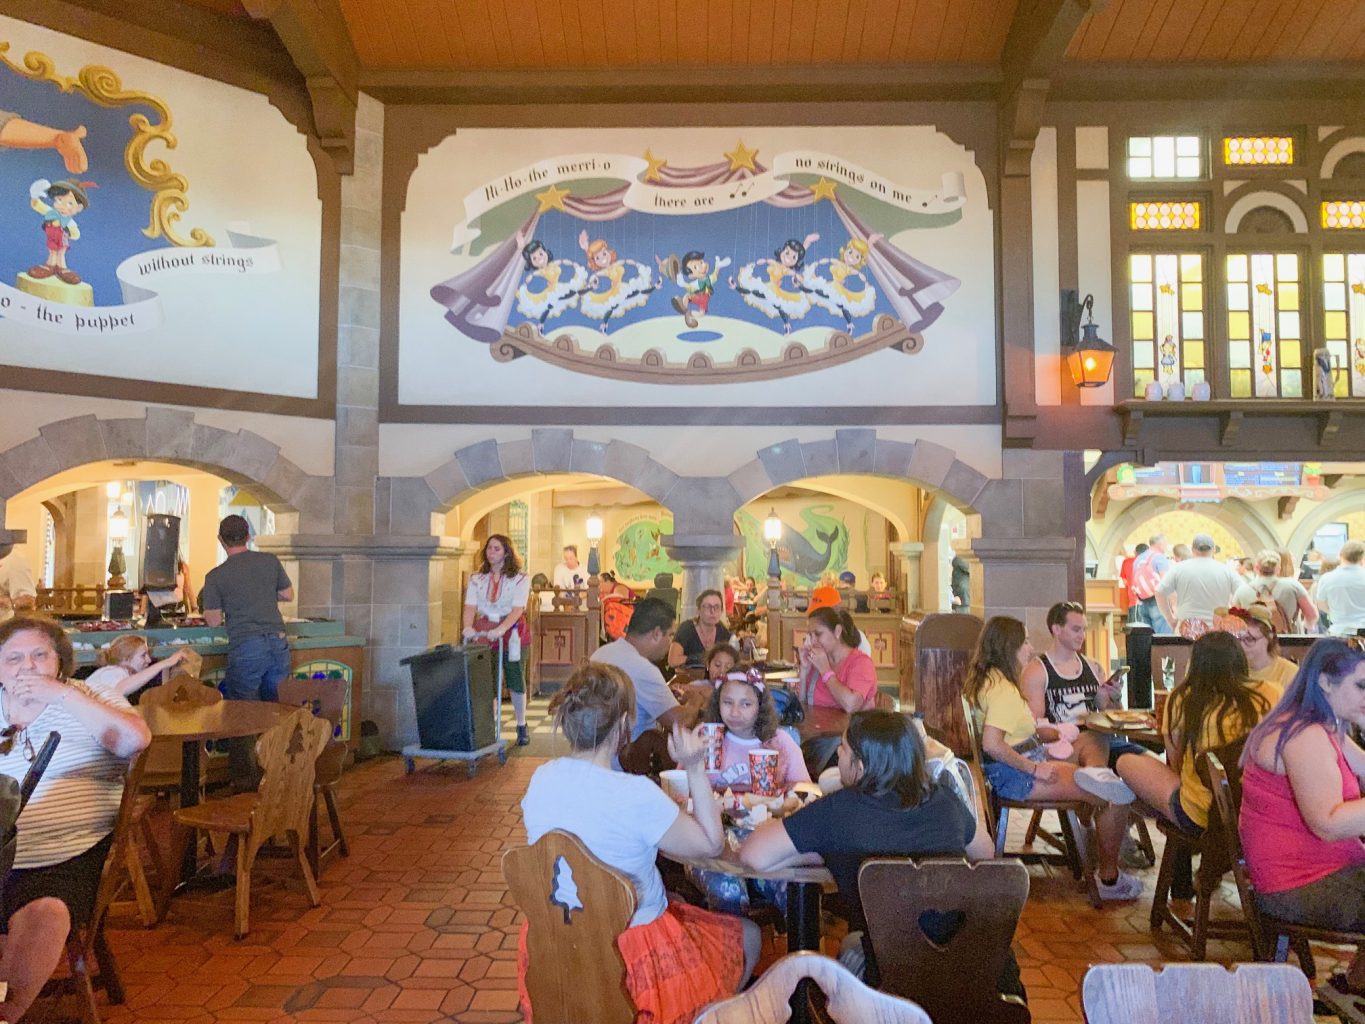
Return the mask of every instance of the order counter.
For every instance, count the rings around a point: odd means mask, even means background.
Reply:
[[[365,638],[346,635],[342,623],[323,619],[285,623],[290,650],[291,674],[297,678],[331,678],[345,680],[347,687],[341,734],[353,747],[359,738],[358,720],[353,710],[361,707]],[[98,630],[66,629],[74,645],[77,667],[97,666],[99,649],[122,636],[137,635],[147,637],[155,661],[165,657],[188,646],[203,657],[200,677],[207,684],[218,685],[224,676],[227,659],[227,632],[223,627],[185,626],[176,628]]]

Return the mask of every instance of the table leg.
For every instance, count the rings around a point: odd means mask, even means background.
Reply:
[[[817,883],[793,883],[788,886],[787,899],[787,932],[789,952],[803,950],[819,952],[821,947],[821,908],[822,886]]]
[[[193,740],[182,743],[182,772],[180,798],[180,807],[196,806],[199,801],[199,793],[201,741]],[[180,867],[180,883],[188,882],[195,874],[197,863],[197,835],[186,846],[185,854]]]

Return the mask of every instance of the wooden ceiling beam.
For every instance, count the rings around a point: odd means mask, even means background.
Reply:
[[[361,73],[360,88],[386,103],[418,103],[505,106],[524,105],[543,106],[551,96],[556,104],[605,104],[678,103],[678,82],[691,80],[704,90],[709,104],[829,102],[831,95],[855,94],[864,102],[905,102],[935,100],[995,100],[1002,77],[996,64],[937,64],[791,67],[743,66],[541,70],[532,75],[521,69],[464,71],[438,70],[369,71]]]
[[[315,132],[324,151],[330,156],[339,174],[350,174],[354,164],[355,123],[360,65],[337,0],[243,0],[243,5],[252,18],[269,23],[304,79],[311,102]]]
[[[1365,65],[1360,62],[1298,62],[1282,64],[1202,63],[1122,63],[1065,61],[1052,74],[1051,99],[1058,102],[1168,101],[1188,103],[1193,96],[1202,101],[1321,101],[1330,95],[1333,103],[1365,101]],[[1334,107],[1334,117],[1346,117],[1346,113]]]

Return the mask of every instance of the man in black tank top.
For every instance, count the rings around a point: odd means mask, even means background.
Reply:
[[[1020,681],[1020,689],[1037,717],[1056,723],[1070,723],[1082,728],[1074,745],[1077,763],[1084,767],[1111,767],[1121,752],[1146,752],[1141,746],[1084,729],[1086,717],[1093,711],[1119,706],[1117,694],[1104,693],[1100,665],[1083,654],[1087,630],[1085,608],[1077,602],[1061,602],[1050,608],[1046,619],[1052,641],[1049,649],[1026,668]]]

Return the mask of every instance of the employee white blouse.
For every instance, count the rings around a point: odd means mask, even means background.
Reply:
[[[514,608],[525,608],[529,600],[530,588],[529,577],[524,573],[511,577],[494,574],[477,573],[470,576],[465,597],[466,604],[475,606],[477,614],[499,623],[508,616]]]

